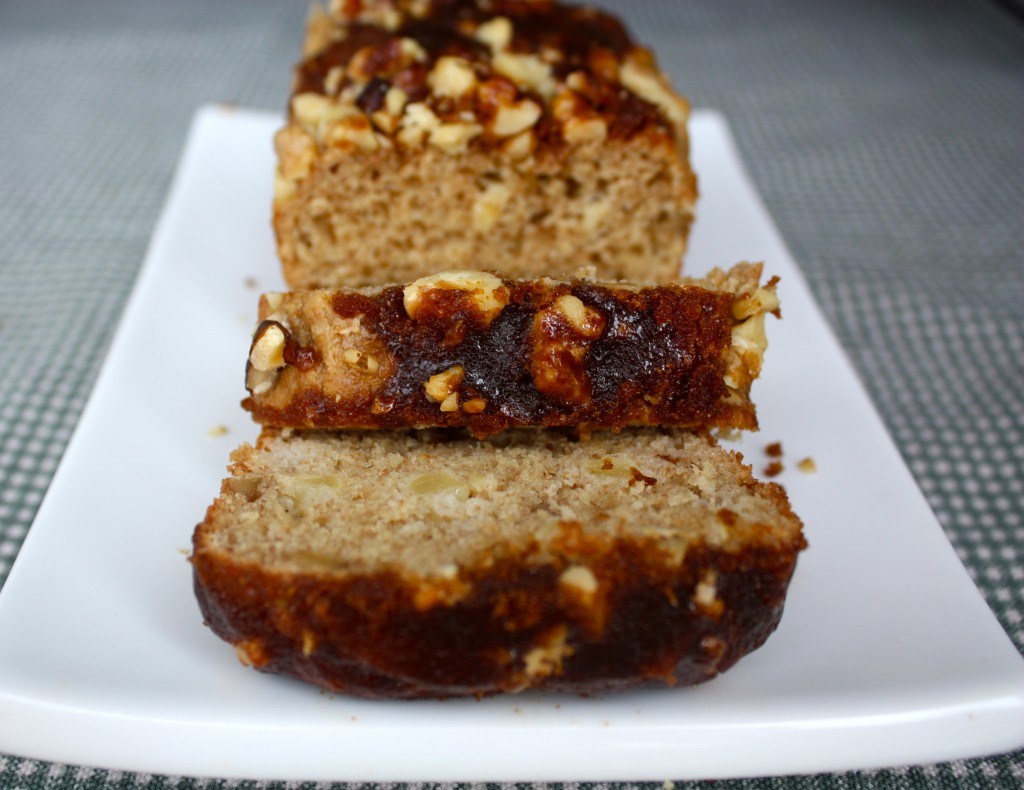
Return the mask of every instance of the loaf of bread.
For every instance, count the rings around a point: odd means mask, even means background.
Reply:
[[[344,694],[383,698],[478,696],[533,688],[580,693],[615,690],[643,683],[694,684],[710,679],[762,644],[780,622],[787,586],[805,538],[780,486],[756,481],[738,455],[724,450],[704,435],[655,429],[631,429],[576,439],[551,430],[512,431],[485,441],[452,437],[451,431],[329,432],[265,429],[256,447],[243,446],[234,453],[230,476],[193,537],[194,588],[208,626],[236,649],[239,659],[263,671],[289,675]]]
[[[759,283],[761,265],[739,264],[727,273],[716,269],[706,278],[673,285],[647,286],[589,281],[513,280],[478,271],[442,272],[403,286],[264,294],[247,366],[248,397],[244,403],[258,423],[282,427],[382,428],[460,426],[482,436],[516,426],[577,426],[584,431],[633,425],[666,425],[696,428],[756,428],[756,414],[749,396],[751,383],[760,372],[765,345],[765,313],[779,309],[774,282]]]
[[[485,258],[489,267],[514,277],[565,276],[580,266],[594,265],[600,278],[668,282],[679,274],[696,197],[696,180],[689,164],[686,101],[673,92],[649,51],[633,43],[620,21],[593,9],[566,6],[547,0],[345,0],[312,15],[303,59],[296,71],[286,126],[278,132],[273,221],[285,279],[291,288],[343,287],[410,281],[437,271],[474,267]]]

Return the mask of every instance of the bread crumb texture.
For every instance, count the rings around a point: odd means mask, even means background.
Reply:
[[[492,441],[442,440],[443,433],[312,433],[284,437],[269,430],[256,447],[244,446],[234,453],[232,473],[211,515],[218,527],[211,536],[214,545],[242,558],[290,571],[374,572],[390,566],[409,576],[444,577],[452,566],[474,566],[489,557],[529,554],[546,561],[563,548],[560,536],[576,531],[597,544],[623,538],[653,542],[678,564],[690,544],[700,541],[716,548],[737,548],[749,542],[769,544],[792,537],[795,521],[776,527],[781,504],[778,492],[770,488],[760,497],[749,472],[737,459],[698,436],[655,432],[610,434],[584,441],[532,431],[495,437]]]

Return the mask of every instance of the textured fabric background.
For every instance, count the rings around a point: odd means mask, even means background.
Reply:
[[[693,103],[725,112],[759,190],[959,555],[1017,647],[1024,649],[1024,87],[1024,25],[1011,7],[974,0],[776,0],[770,4],[747,0],[606,0],[659,55],[663,67]],[[308,0],[134,2],[130,0],[3,0],[0,11],[0,586],[11,567],[92,387],[162,205],[192,113],[200,103],[222,100],[275,111],[283,108]],[[720,782],[715,787],[1024,787],[1024,752],[961,762],[828,776]],[[220,787],[226,783],[120,773],[0,756],[0,788]],[[552,788],[615,789],[661,785],[553,785]]]

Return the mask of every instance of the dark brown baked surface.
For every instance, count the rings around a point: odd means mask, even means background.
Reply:
[[[314,574],[282,575],[201,552],[202,532],[194,565],[196,593],[205,621],[220,638],[239,646],[245,660],[261,671],[292,676],[333,691],[364,697],[409,698],[484,695],[533,689],[578,693],[612,692],[648,682],[691,686],[711,679],[763,644],[779,623],[796,556],[796,546],[781,554],[760,549],[734,554],[694,547],[682,568],[666,568],[657,552],[628,541],[581,547],[582,555],[610,590],[599,607],[583,605],[558,582],[571,558],[557,564],[533,565],[528,558],[505,560],[470,577],[473,594],[452,606],[423,607],[420,590],[393,573],[333,579]],[[717,616],[693,603],[697,586],[710,570],[715,572],[721,611]]]
[[[275,294],[264,297],[250,355],[245,406],[259,423],[278,427],[325,428],[467,427],[478,436],[522,426],[577,427],[586,430],[642,425],[752,429],[758,422],[748,393],[762,363],[764,313],[777,307],[772,285],[760,286],[757,266],[740,266],[716,280],[652,287],[588,281],[510,280],[479,272],[448,273],[411,284],[370,291],[342,290]]]
[[[657,105],[622,87],[617,76],[620,65],[629,58],[654,73],[652,54],[634,42],[619,19],[598,9],[546,1],[435,0],[418,4],[424,9],[419,15],[411,11],[415,3],[393,2],[395,27],[385,27],[378,13],[338,12],[336,19],[343,27],[325,30],[321,47],[297,66],[292,93],[337,94],[350,85],[359,85],[354,104],[368,116],[384,108],[386,91],[395,84],[403,90],[409,102],[427,102],[441,120],[463,121],[467,112],[488,127],[501,106],[528,97],[542,107],[552,102],[544,87],[523,84],[494,65],[495,51],[476,32],[485,24],[501,17],[510,23],[509,41],[502,51],[515,56],[533,56],[550,64],[549,80],[564,84],[574,72],[588,79],[580,79],[576,112],[607,121],[607,139],[630,139],[648,131],[669,136],[674,134],[671,119]],[[430,72],[442,57],[456,58],[470,65],[485,89],[456,96],[438,92]],[[548,153],[560,153],[568,149],[559,118],[552,112],[542,114],[533,128],[538,144]],[[423,56],[412,59],[403,51],[402,40],[415,42]],[[503,143],[502,135],[482,134],[481,143],[493,145]],[[343,76],[329,77],[336,68]]]

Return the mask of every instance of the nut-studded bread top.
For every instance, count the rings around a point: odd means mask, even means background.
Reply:
[[[697,196],[696,180],[689,163],[688,106],[658,70],[651,53],[633,43],[619,21],[598,11],[555,3],[470,0],[390,2],[339,2],[311,17],[303,62],[297,66],[287,123],[275,137],[274,226],[285,280],[291,288],[347,287],[407,281],[445,269],[474,267],[485,256],[489,267],[514,277],[567,276],[579,266],[594,265],[603,278],[670,282],[678,275]]]
[[[574,143],[598,139],[628,139],[645,133],[677,138],[685,151],[688,104],[672,91],[649,51],[635,44],[619,20],[592,8],[568,6],[546,0],[525,3],[520,0],[435,0],[424,2],[397,0],[393,2],[333,2],[331,14],[314,17],[305,43],[308,56],[297,69],[291,106],[292,118],[320,132],[326,117],[334,135],[364,148],[375,134],[382,134],[399,146],[416,147],[425,142],[447,150],[462,150],[471,142],[531,152],[537,147],[555,153]]]
[[[479,436],[521,426],[577,426],[584,430],[641,425],[740,428],[756,428],[755,411],[749,397],[751,383],[760,371],[765,345],[765,313],[778,310],[774,281],[761,285],[759,265],[741,264],[726,272],[716,270],[706,278],[663,287],[591,281],[513,280],[478,271],[443,272],[402,286],[264,294],[259,319],[247,367],[248,408],[259,423],[283,427],[375,428],[465,426]]]

